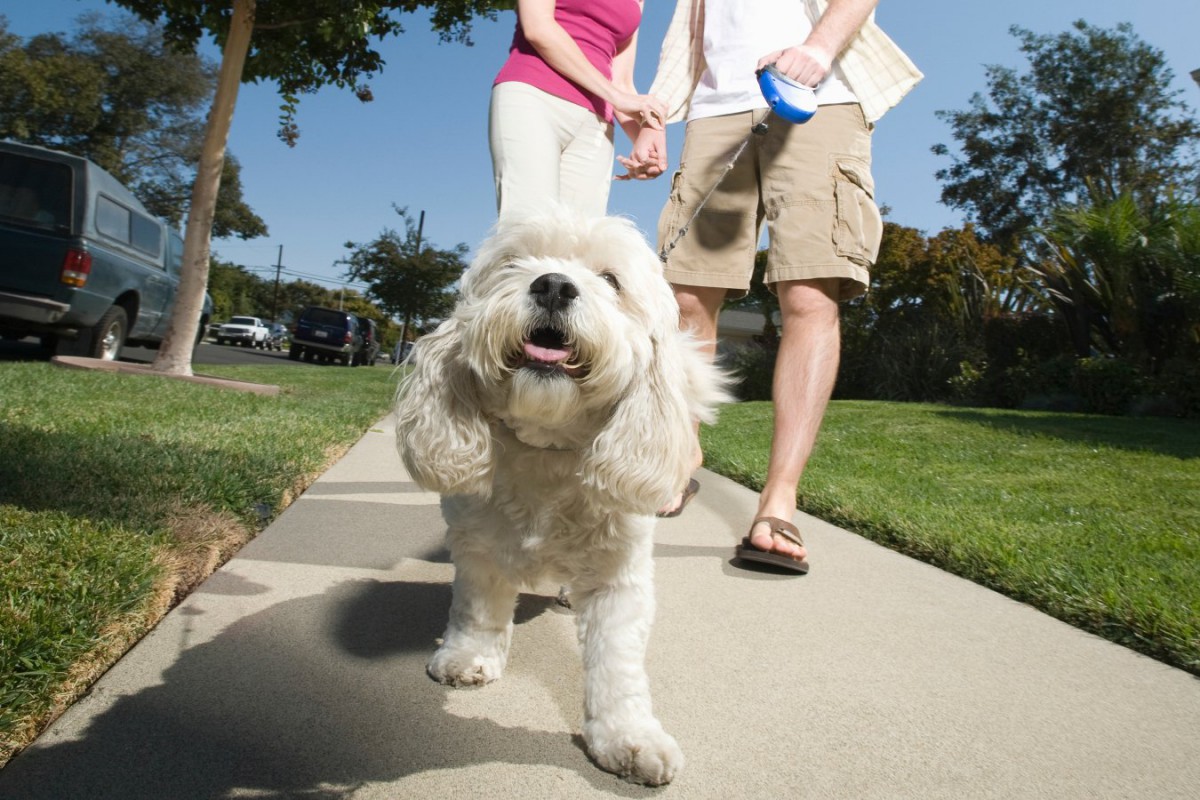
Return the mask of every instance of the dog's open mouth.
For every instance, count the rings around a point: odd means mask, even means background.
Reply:
[[[534,330],[523,343],[522,357],[517,367],[530,369],[547,374],[561,374],[571,377],[578,377],[583,371],[583,366],[571,360],[575,355],[574,349],[566,343],[564,334],[555,328],[542,327]]]

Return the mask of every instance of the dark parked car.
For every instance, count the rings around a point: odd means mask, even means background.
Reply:
[[[359,316],[357,319],[361,336],[361,341],[358,349],[355,354],[355,362],[360,365],[373,366],[377,358],[381,348],[376,321],[370,318]]]
[[[150,214],[132,191],[93,162],[74,154],[11,142],[0,142],[0,336],[10,339],[39,336],[46,351],[115,361],[125,346],[159,346],[166,335],[169,319],[177,298],[184,240],[168,223]],[[204,331],[212,311],[212,299],[206,293],[198,331]]]
[[[350,312],[318,306],[310,306],[301,313],[293,329],[289,357],[293,360],[303,359],[313,361],[339,362],[348,366],[358,364],[358,353],[362,346],[363,338],[358,317]]]

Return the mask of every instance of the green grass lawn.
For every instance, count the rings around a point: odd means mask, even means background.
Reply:
[[[281,395],[269,397],[160,378],[62,369],[48,364],[4,364],[0,366],[0,763],[25,744],[200,580],[268,522],[388,410],[396,374],[389,368],[203,367],[208,374],[282,386]],[[838,402],[832,405],[802,488],[803,510],[1032,604],[1056,616],[1190,671],[1200,674],[1200,427],[1194,423],[980,410],[903,404]],[[771,405],[750,402],[724,408],[719,425],[703,431],[707,466],[753,488],[760,486],[769,448]]]
[[[0,364],[0,765],[146,631],[176,601],[280,511],[387,411],[395,388],[395,376],[391,368],[203,367],[204,373],[281,386],[280,396],[270,397],[161,378],[65,369],[44,364]]]
[[[1195,673],[1200,673],[1200,425],[1186,421],[1105,417],[872,402],[833,402],[799,493],[801,510],[1026,602],[1068,622]],[[703,433],[707,467],[754,489],[762,488],[770,442],[771,404],[747,403],[724,408],[718,426]]]

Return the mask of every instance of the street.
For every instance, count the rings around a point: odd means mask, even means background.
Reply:
[[[197,347],[192,364],[206,364],[227,365],[277,363],[311,366],[308,362],[290,360],[286,351],[267,351],[231,345],[217,345],[204,341]],[[47,360],[47,356],[34,337],[18,341],[0,340],[0,361],[26,361]],[[120,360],[138,363],[152,363],[157,351],[149,348],[125,347]]]

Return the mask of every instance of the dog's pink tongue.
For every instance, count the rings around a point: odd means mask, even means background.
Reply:
[[[526,356],[532,360],[551,364],[566,360],[572,352],[568,349],[545,348],[528,341],[524,343],[524,351]]]

